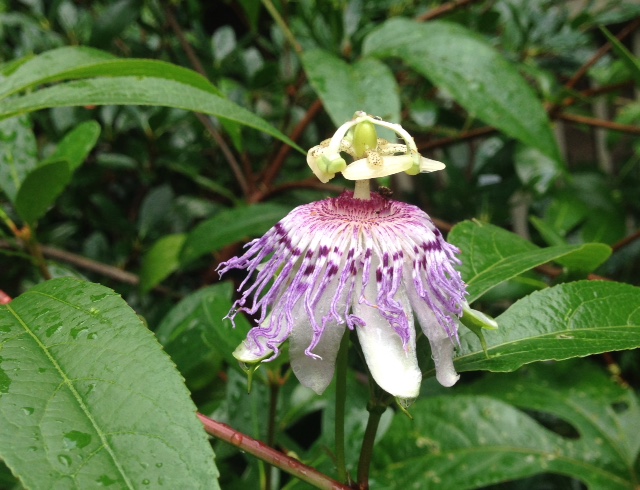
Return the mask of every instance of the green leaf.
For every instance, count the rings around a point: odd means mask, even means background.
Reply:
[[[180,301],[164,318],[156,331],[157,337],[180,371],[186,376],[214,358],[223,358],[232,366],[237,366],[237,362],[231,354],[244,339],[248,330],[248,324],[242,315],[238,315],[236,319],[237,327],[233,328],[230,320],[224,318],[229,312],[232,306],[231,300],[233,289],[231,282],[224,282],[199,290]]]
[[[252,206],[234,208],[219,213],[213,217],[199,224],[188,236],[181,251],[180,260],[183,265],[193,261],[203,255],[219,250],[228,245],[232,244],[249,237],[261,236],[288,213],[289,208],[272,204],[257,204]]]
[[[631,390],[623,390],[585,363],[568,363],[555,372],[558,365],[533,367],[511,375],[492,375],[472,390],[473,395],[438,396],[419,400],[411,409],[413,420],[396,416],[387,435],[377,447],[373,467],[375,481],[383,488],[408,488],[418,481],[423,489],[473,489],[543,473],[556,473],[577,478],[593,489],[628,490],[634,488],[633,453],[637,453],[638,401]],[[574,439],[552,432],[533,418],[503,401],[485,396],[485,392],[500,397],[528,410],[537,410],[563,417],[577,428],[580,438]],[[617,403],[627,405],[625,413],[619,414],[610,407]]]
[[[608,39],[614,50],[622,60],[629,70],[632,77],[639,86],[640,84],[640,60],[635,56],[614,36],[604,27],[604,26],[600,26],[600,30]]]
[[[101,130],[100,125],[94,121],[87,121],[80,124],[65,135],[56,148],[52,155],[47,158],[46,162],[65,160],[69,165],[71,172],[75,171],[85,160],[95,145],[99,137]]]
[[[111,485],[115,488],[136,488],[164,486],[168,488],[217,488],[217,474],[210,445],[195,415],[195,407],[178,373],[151,333],[122,299],[111,290],[102,286],[64,277],[40,284],[0,309],[0,456],[29,489],[72,488],[93,488]]]
[[[551,261],[561,261],[581,271],[595,269],[611,255],[611,248],[602,244],[563,245],[540,249],[530,242],[514,234],[493,225],[473,221],[465,221],[455,226],[448,237],[449,241],[460,248],[462,252],[460,256],[462,263],[459,269],[468,286],[468,303],[473,302],[495,286],[528,270]]]
[[[11,201],[15,201],[16,195],[26,175],[38,165],[37,158],[37,146],[35,137],[32,130],[30,116],[22,115],[4,120],[0,120],[0,187]]]
[[[119,59],[104,51],[86,47],[62,47],[41,54],[32,58],[23,64],[4,80],[0,88],[0,98],[46,83],[85,78],[102,77],[143,76],[173,80],[217,95],[221,95],[220,91],[207,80],[198,73],[188,69],[162,61],[142,59]]]
[[[44,215],[49,208],[70,182],[72,174],[66,161],[58,161],[39,166],[27,175],[18,192],[15,199],[15,207],[17,212],[26,223],[32,225],[40,218]]]
[[[186,234],[172,234],[164,237],[155,242],[151,249],[147,252],[143,258],[140,276],[140,285],[143,292],[147,292],[161,282],[172,273],[176,271],[180,265],[179,258],[180,251],[186,239]]]
[[[124,31],[130,24],[136,20],[141,11],[141,0],[120,0],[113,3],[107,7],[93,24],[91,34],[90,44],[97,46],[106,47],[112,42],[114,38]]]
[[[578,281],[563,284],[534,293],[518,301],[496,319],[500,329],[486,333],[488,358],[486,358],[479,342],[474,335],[465,333],[461,338],[461,349],[454,361],[457,371],[485,370],[502,372],[512,371],[525,364],[545,360],[561,360],[605,352],[630,349],[640,347],[640,288],[625,284],[603,281]]]
[[[274,136],[302,153],[306,153],[291,140],[260,117],[211,91],[170,79],[142,76],[120,76],[122,77],[98,78],[63,83],[21,96],[0,102],[0,120],[20,113],[55,107],[98,105],[149,105],[171,107],[207,114],[237,122]]]
[[[363,58],[351,65],[330,53],[322,50],[312,50],[303,52],[302,61],[306,73],[312,86],[321,99],[334,124],[338,126],[351,119],[356,111],[361,110],[380,117],[385,120],[395,122],[400,122],[400,107],[399,90],[392,72],[388,67],[376,59],[372,58]]]
[[[552,159],[533,147],[518,145],[514,157],[514,164],[516,172],[520,180],[526,187],[534,190],[539,194],[544,194],[558,177],[562,174],[563,169],[558,160]]]
[[[392,18],[370,33],[364,40],[363,53],[383,58],[392,57],[399,58],[419,73],[433,82],[435,86],[448,92],[472,115],[529,146],[536,148],[553,160],[562,161],[548,118],[541,103],[516,68],[483,39],[460,25],[442,21],[434,21],[422,24],[408,19]]]
[[[633,472],[633,465],[640,449],[640,438],[635,436],[640,428],[640,405],[632,390],[619,385],[599,366],[586,360],[573,360],[557,363],[538,363],[530,365],[517,372],[488,376],[471,386],[465,393],[484,394],[512,404],[522,409],[551,414],[574,427],[581,437],[571,443],[585,458],[586,462],[593,464],[597,459],[601,468],[609,467],[619,475],[628,475]],[[526,387],[521,386],[526,379]]]

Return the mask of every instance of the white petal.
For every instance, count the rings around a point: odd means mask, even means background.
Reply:
[[[310,149],[307,154],[307,161],[308,165],[316,176],[322,183],[326,183],[330,180],[335,177],[335,173],[329,173],[325,172],[319,168],[318,163],[321,153],[321,148],[319,145]]]
[[[330,383],[334,375],[336,358],[339,350],[341,340],[344,334],[346,325],[340,324],[332,318],[326,325],[319,342],[312,352],[316,357],[308,356],[305,352],[309,347],[313,339],[313,329],[304,305],[304,298],[299,301],[294,312],[294,316],[296,320],[289,344],[289,351],[292,369],[300,382],[318,394],[322,394]],[[320,327],[324,316],[329,315],[333,298],[333,293],[336,289],[340,278],[339,273],[326,287],[325,295],[321,297],[314,309],[314,319]],[[338,311],[344,311],[346,304],[346,292],[345,290],[337,304]]]
[[[448,334],[440,324],[434,314],[425,302],[419,296],[411,284],[408,288],[408,296],[413,310],[416,315],[424,333],[428,338],[431,348],[436,371],[436,378],[440,384],[446,387],[453,386],[458,380],[460,376],[456,373],[453,361],[454,347],[453,340],[449,338]],[[410,278],[410,271],[405,268],[405,274],[409,274]]]
[[[442,170],[447,166],[443,163],[435,160],[424,158],[426,157],[420,157],[420,173],[426,173]]]
[[[379,313],[378,309],[364,303],[360,304],[356,298],[353,308],[354,313],[366,322],[365,326],[355,328],[369,369],[374,379],[380,387],[389,393],[399,398],[406,399],[412,399],[418,397],[421,380],[421,373],[417,363],[415,339],[415,330],[413,326],[413,319],[406,296],[401,289],[395,297],[403,306],[409,317],[411,336],[405,349],[400,337],[393,329],[385,318]],[[377,287],[375,277],[375,267],[372,266],[372,277],[365,291],[365,298],[375,306],[377,293]]]
[[[365,158],[357,160],[348,165],[346,169],[342,171],[343,176],[349,180],[361,180],[382,177],[399,173],[405,171],[413,166],[412,158],[408,155],[397,155],[393,156],[383,156],[381,166],[371,166]]]
[[[313,351],[317,357],[306,356],[305,351],[309,346],[313,337],[312,327],[307,323],[295,326],[290,340],[289,349],[291,365],[295,375],[302,384],[311,389],[319,395],[323,393],[330,383],[334,375],[336,358],[346,326],[344,324],[340,325],[335,322],[329,322],[326,326],[320,341]]]

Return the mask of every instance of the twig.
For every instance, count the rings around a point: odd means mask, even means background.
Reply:
[[[205,127],[220,148],[232,170],[245,196],[249,195],[250,190],[247,180],[244,175],[237,160],[224,139],[216,129],[208,116],[196,112],[197,118]],[[166,7],[165,12],[168,22],[178,39],[183,50],[187,56],[194,69],[204,77],[208,79],[207,74],[202,64],[184,34],[174,15],[169,7]]]
[[[276,450],[257,440],[237,431],[225,424],[211,419],[199,413],[198,417],[203,424],[207,433],[228,443],[304,481],[318,488],[326,490],[350,490],[348,487],[330,478],[326,475],[307,465]]]
[[[622,124],[606,120],[594,118],[579,115],[564,113],[560,113],[557,118],[567,121],[574,122],[596,127],[638,135],[640,135],[640,126],[635,126]]]
[[[610,50],[612,49],[611,43],[607,42],[593,55],[591,59],[586,62],[573,76],[565,85],[565,88],[569,89],[573,89],[586,74],[591,67]],[[640,18],[639,18],[629,24],[616,36],[619,41],[623,40],[640,26]]]
[[[487,126],[476,128],[462,132],[457,135],[438,139],[433,141],[418,142],[418,149],[422,151],[431,149],[444,147],[449,145],[487,135],[497,132],[497,129]],[[618,84],[614,84],[602,87],[592,89],[588,89],[580,92],[575,96],[568,97],[559,104],[562,107],[568,107],[575,104],[579,97],[587,97],[601,95],[630,86],[630,81]],[[557,114],[555,117],[559,117]]]
[[[98,274],[121,283],[136,286],[140,284],[140,278],[136,275],[113,266],[92,260],[77,254],[46,245],[40,245],[41,251],[45,258],[56,260],[67,263],[84,270]],[[161,286],[157,286],[152,289],[168,296],[181,296],[165,287]],[[0,240],[0,248],[14,250],[16,246],[5,240]]]
[[[479,0],[454,0],[431,10],[423,14],[416,18],[416,20],[422,22],[431,20],[446,14],[458,8],[477,2]]]
[[[564,88],[567,90],[573,90],[576,86],[584,77],[590,68],[612,48],[611,42],[607,42],[602,46],[601,46],[591,58],[579,68],[569,81],[565,83]],[[629,24],[618,34],[617,39],[621,41],[635,30],[640,24],[640,18],[639,18]],[[554,104],[549,107],[548,111],[549,115],[553,118],[561,108],[561,104]]]
[[[612,245],[612,250],[615,252],[631,244],[637,240],[640,239],[640,230],[639,230],[627,237],[626,237]]]
[[[283,144],[272,162],[266,170],[262,180],[262,184],[265,188],[269,188],[284,164],[284,162],[291,150],[291,146]],[[291,133],[290,139],[296,142],[311,122],[317,115],[323,107],[322,101],[318,99],[310,106],[305,115]]]

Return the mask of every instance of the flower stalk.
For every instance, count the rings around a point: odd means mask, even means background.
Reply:
[[[348,366],[349,331],[345,331],[340,346],[336,363],[336,388],[335,411],[335,452],[338,480],[342,482],[348,483],[348,478],[346,466],[345,443],[345,420],[347,389],[346,382]]]

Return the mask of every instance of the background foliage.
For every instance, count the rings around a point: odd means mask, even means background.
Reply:
[[[338,193],[351,184],[339,178],[323,186],[308,171],[304,153],[360,109],[401,124],[416,138],[421,153],[447,163],[444,173],[381,179],[397,199],[419,204],[462,251],[462,271],[475,307],[496,316],[501,329],[463,336],[456,363],[463,379],[447,391],[428,378],[411,412],[413,421],[389,407],[382,418],[371,473],[372,488],[554,488],[632,489],[638,486],[640,358],[634,348],[640,346],[640,117],[639,86],[640,7],[633,1],[469,0],[454,2],[381,0],[164,2],[155,0],[81,1],[0,1],[0,290],[15,300],[0,308],[0,431],[0,488],[178,487],[209,488],[220,488],[302,488],[307,485],[218,440],[206,441],[195,410],[296,457],[333,478],[334,386],[321,398],[300,386],[287,370],[286,355],[257,373],[249,396],[246,378],[230,354],[250,327],[251,319],[239,317],[235,331],[225,319],[233,298],[234,284],[217,280],[216,265],[238,253],[249,238],[261,235],[295,206]],[[368,393],[364,366],[355,354],[351,359],[346,417],[348,470],[354,473],[366,421]],[[424,376],[433,374],[427,345],[421,345]]]

